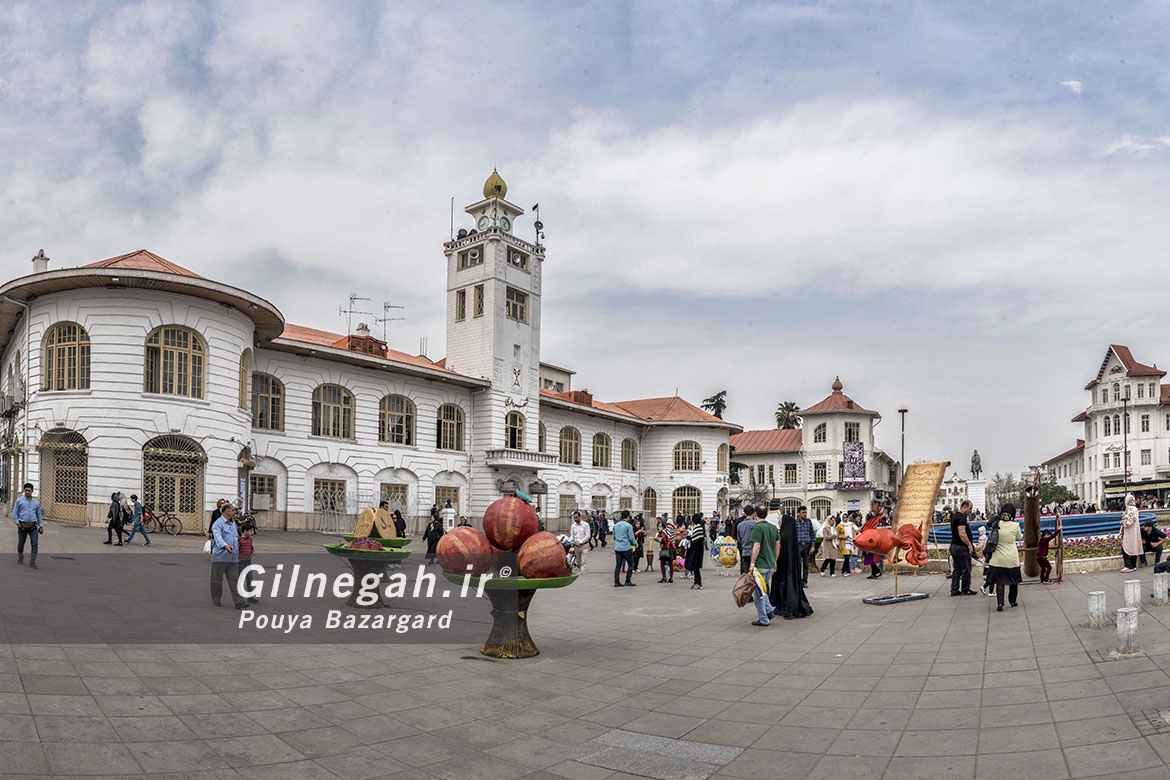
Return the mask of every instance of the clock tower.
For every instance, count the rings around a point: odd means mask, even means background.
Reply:
[[[537,465],[545,460],[538,453],[541,274],[545,247],[519,239],[514,233],[515,221],[525,210],[506,200],[507,185],[495,170],[484,184],[483,199],[465,207],[473,222],[472,228],[459,230],[456,238],[444,244],[447,272],[446,368],[462,374],[491,381],[491,388],[472,397],[471,456],[476,477],[493,481],[511,479],[523,491],[536,476]],[[472,495],[491,495],[490,487],[472,491]],[[476,514],[487,507],[471,507]]]

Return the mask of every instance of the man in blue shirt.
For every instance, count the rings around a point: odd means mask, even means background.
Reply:
[[[623,563],[626,567],[624,586],[632,587],[637,585],[631,581],[631,575],[634,569],[634,550],[636,540],[632,526],[629,520],[630,514],[629,510],[622,510],[620,520],[613,525],[613,537],[616,562],[615,566],[614,587],[623,587],[620,577]]]
[[[235,519],[235,506],[228,501],[221,509],[221,515],[212,526],[212,564],[210,585],[212,602],[216,607],[221,605],[223,580],[226,575],[230,593],[236,609],[242,609],[247,605],[237,591],[238,568],[238,529]]]
[[[740,551],[740,566],[741,574],[747,573],[751,566],[750,562],[752,546],[751,536],[752,530],[756,524],[756,508],[750,504],[743,507],[743,516],[736,525],[737,541]]]
[[[12,516],[18,531],[18,564],[24,564],[24,549],[26,538],[31,542],[30,569],[38,569],[36,562],[39,536],[43,531],[43,517],[40,503],[33,495],[34,487],[32,483],[25,483],[23,487],[23,495],[17,499],[14,505]]]
[[[807,586],[810,556],[813,543],[813,530],[812,523],[808,515],[808,510],[806,506],[800,506],[797,513],[796,524],[796,534],[798,547],[802,565],[802,583]]]

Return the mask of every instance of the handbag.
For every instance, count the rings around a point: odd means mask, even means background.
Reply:
[[[992,525],[984,547],[984,556],[985,560],[990,560],[999,540],[999,522],[997,521]]]
[[[751,601],[754,592],[756,588],[756,581],[751,570],[740,576],[733,585],[732,592],[737,607],[741,608]]]
[[[212,554],[212,548],[213,544],[211,539],[207,539],[203,547],[203,552],[208,554]]]

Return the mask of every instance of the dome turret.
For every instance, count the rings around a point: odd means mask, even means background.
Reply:
[[[494,197],[505,198],[507,191],[507,185],[495,169],[485,182],[483,190],[483,194],[485,198],[490,198]]]

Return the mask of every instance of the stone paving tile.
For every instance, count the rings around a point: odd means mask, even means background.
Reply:
[[[0,775],[23,777],[31,777],[46,776],[50,771],[50,766],[45,753],[46,746],[33,742],[14,742],[3,745],[3,760],[0,764]]]
[[[146,766],[141,767],[128,747],[119,743],[89,743],[81,751],[67,742],[44,743],[44,750],[51,772],[55,775],[94,775],[137,774],[143,770],[150,771]]]
[[[1137,771],[1161,766],[1162,762],[1159,756],[1149,745],[1144,738],[1111,743],[1107,750],[1096,744],[1087,744],[1064,747],[1064,754],[1072,777],[1100,777],[1105,775],[1122,773],[1127,778]]]
[[[1016,753],[999,753],[993,752],[979,755],[976,760],[975,780],[1000,780],[1017,776],[1023,771],[1029,780],[1065,780],[1070,777],[1063,754],[1059,749],[1038,749],[1037,745],[1046,743],[1036,743],[1030,748],[1026,758]]]
[[[387,757],[379,751],[369,747],[358,747],[341,754],[316,759],[316,764],[335,775],[346,780],[367,780],[389,776],[396,776],[400,772],[405,771],[409,768]]]
[[[888,765],[888,759],[883,758],[867,757],[863,760],[859,760],[855,755],[826,755],[807,773],[806,780],[839,780],[844,777],[853,780],[879,780],[884,774]]]

